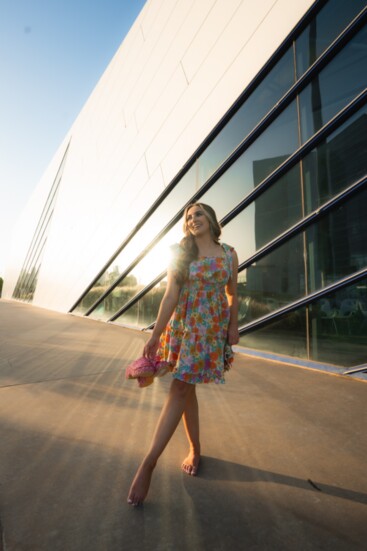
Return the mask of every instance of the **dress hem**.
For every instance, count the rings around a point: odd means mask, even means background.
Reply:
[[[184,380],[184,378],[178,373],[172,373],[173,378],[185,383],[194,385],[197,384],[208,384],[212,383],[217,384],[225,384],[226,382],[224,378],[222,379],[215,378],[205,381],[198,381],[192,382],[194,381]]]

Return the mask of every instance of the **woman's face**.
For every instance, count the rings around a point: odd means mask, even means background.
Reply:
[[[210,226],[209,221],[206,216],[205,213],[201,207],[195,205],[188,210],[186,219],[186,223],[189,230],[191,234],[195,236],[195,237],[203,235],[208,232],[210,233]]]

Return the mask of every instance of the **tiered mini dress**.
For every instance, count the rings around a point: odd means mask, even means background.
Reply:
[[[232,274],[232,247],[222,243],[223,255],[216,257],[200,257],[189,265],[189,278],[182,286],[177,305],[171,319],[161,337],[158,352],[160,359],[170,362],[173,368],[173,377],[187,383],[224,383],[224,373],[233,360],[231,349],[227,343],[227,333],[229,321],[229,307],[225,287]],[[170,267],[175,269],[175,258]],[[225,351],[227,355],[226,366],[224,359]]]

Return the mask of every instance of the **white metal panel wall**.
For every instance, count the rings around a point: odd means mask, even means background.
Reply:
[[[33,304],[64,311],[70,307],[140,218],[184,164],[268,59],[313,2],[309,0],[185,0],[148,0],[141,13],[88,100],[70,131],[72,139]],[[26,217],[22,219],[23,253],[31,230],[30,212],[33,211],[36,223],[43,205],[44,195],[36,191]],[[43,189],[51,186],[58,167],[54,159],[39,186]],[[5,293],[10,297],[18,274],[15,269],[6,282]],[[57,152],[55,159],[61,158],[65,144]],[[19,269],[20,264],[11,260]]]

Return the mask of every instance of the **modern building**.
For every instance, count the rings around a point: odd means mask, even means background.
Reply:
[[[153,324],[164,288],[170,245],[180,240],[182,211],[187,203],[199,199],[215,208],[223,226],[223,241],[234,245],[240,258],[239,278],[241,346],[255,354],[276,354],[307,362],[336,365],[339,370],[367,362],[367,9],[365,0],[259,0],[148,0],[48,167],[18,225],[13,245],[13,256],[5,277],[4,296],[47,308],[141,329]]]

